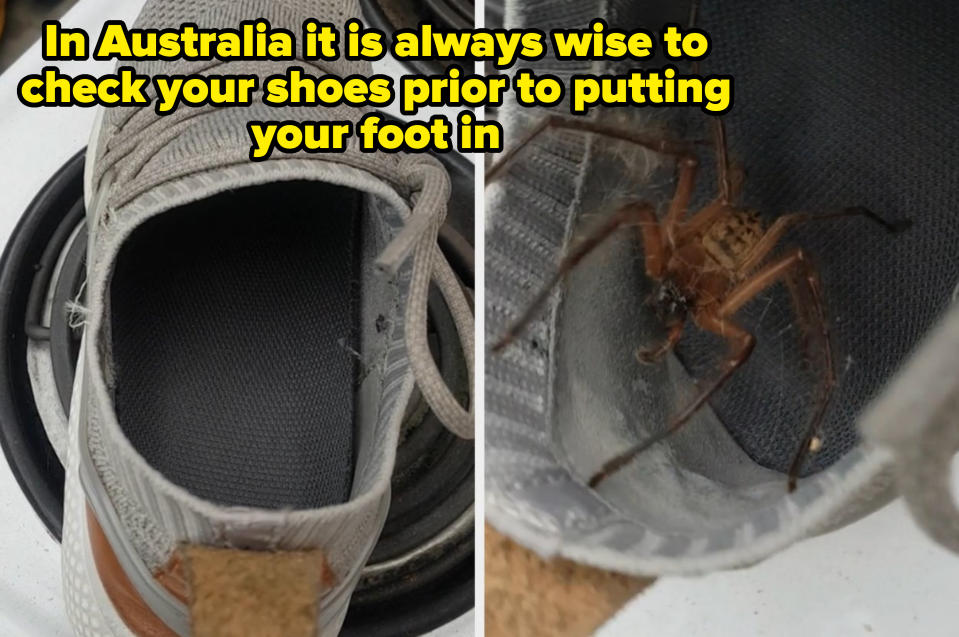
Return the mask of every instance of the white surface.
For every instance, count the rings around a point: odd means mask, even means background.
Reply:
[[[5,244],[25,208],[52,174],[87,143],[95,112],[86,108],[26,108],[16,98],[17,83],[25,75],[38,72],[45,65],[36,44],[0,77],[0,188],[0,243]],[[23,495],[6,462],[0,462],[0,621],[0,635],[7,637],[54,637],[71,635],[62,602],[59,544],[50,536]],[[95,41],[105,19],[121,19],[131,23],[144,2],[125,0],[82,0],[61,19],[65,27],[85,29]],[[81,62],[59,62],[59,67],[64,74],[88,73],[100,76],[111,71],[112,63],[89,60]],[[466,637],[473,634],[474,614],[470,612],[433,633],[434,637]],[[390,66],[380,72],[392,72],[395,67]],[[422,117],[436,109],[423,110]]]
[[[12,636],[65,636],[71,634],[65,617],[60,590],[60,546],[48,533],[25,499],[6,463],[0,463],[0,509],[3,513],[0,523],[0,614],[0,634]]]
[[[900,500],[839,531],[801,543],[754,567],[696,578],[664,578],[649,587],[596,634],[601,637],[647,634],[659,637],[691,637],[725,635],[764,635],[782,637],[804,637],[866,635],[878,637],[916,635],[930,637],[959,635],[959,604],[955,593],[959,580],[959,557],[937,546],[919,531]]]

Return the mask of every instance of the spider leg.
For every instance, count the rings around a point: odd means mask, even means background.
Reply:
[[[634,224],[638,226],[643,240],[646,272],[651,278],[660,279],[665,262],[665,251],[661,240],[659,223],[652,205],[648,203],[631,203],[620,208],[589,235],[579,242],[562,261],[554,274],[543,289],[520,317],[493,346],[492,351],[497,352],[509,345],[525,329],[548,298],[554,287],[559,283],[589,254],[622,226]]]
[[[821,282],[817,272],[802,250],[797,248],[789,252],[781,258],[769,264],[737,286],[726,298],[719,310],[720,317],[729,317],[764,290],[779,281],[785,280],[803,329],[804,338],[815,338],[819,346],[822,359],[823,379],[813,416],[801,446],[790,467],[788,475],[788,490],[794,491],[802,465],[818,434],[836,382],[831,342],[824,306]],[[810,349],[810,343],[804,339],[804,349]]]
[[[850,207],[839,211],[822,214],[815,214],[799,212],[785,214],[777,218],[754,246],[743,261],[739,269],[740,274],[746,274],[759,264],[775,247],[789,229],[802,223],[848,217],[862,217],[882,227],[890,233],[900,232],[908,228],[911,224],[910,220],[890,222],[864,207]]]
[[[744,305],[754,298],[765,289],[778,282],[788,275],[801,263],[806,261],[806,257],[801,248],[794,248],[780,258],[766,265],[761,269],[744,280],[729,292],[719,310],[719,315],[723,317],[729,317],[733,315]]]
[[[684,322],[679,322],[672,325],[668,328],[666,341],[655,347],[636,350],[636,357],[639,362],[646,364],[652,364],[661,360],[668,352],[674,348],[681,338],[684,326]]]
[[[745,177],[744,172],[740,164],[727,158],[725,150],[717,151],[720,188],[720,196],[710,202],[696,213],[693,217],[671,229],[667,234],[674,246],[683,243],[689,238],[706,231],[710,225],[723,215],[728,213],[731,207],[730,202],[738,199],[741,193]],[[717,142],[718,148],[725,149],[725,140]],[[717,126],[724,131],[724,124],[717,118]]]
[[[713,126],[717,159],[717,172],[719,199],[723,204],[728,204],[733,200],[734,194],[734,188],[730,173],[730,165],[728,151],[728,145],[724,120],[720,117],[714,117],[712,121]]]
[[[713,144],[716,151],[719,201],[724,204],[728,204],[737,199],[741,193],[744,180],[744,173],[740,164],[732,162],[729,157],[725,121],[719,116],[712,118]],[[688,28],[694,28],[698,19],[699,11],[699,0],[692,0],[690,7],[690,11],[688,19]],[[699,58],[692,62],[692,72],[695,76],[700,74]]]
[[[677,244],[682,244],[689,238],[703,232],[708,229],[710,225],[723,215],[727,213],[729,209],[728,205],[719,199],[715,199],[700,210],[688,220],[679,226],[676,232],[676,240]]]
[[[682,225],[695,185],[695,181],[698,165],[697,159],[692,156],[687,156],[680,159],[679,166],[679,173],[674,193],[663,221],[664,239],[672,249],[677,245],[677,234]]]
[[[666,428],[609,460],[590,478],[588,485],[593,489],[611,475],[623,467],[644,451],[678,431],[725,383],[748,359],[755,345],[755,337],[730,321],[718,316],[715,310],[709,311],[702,310],[694,316],[695,322],[702,328],[722,336],[730,345],[730,353],[721,365],[718,377],[702,389],[698,395],[672,420]]]
[[[802,466],[809,453],[817,450],[821,427],[837,382],[834,366],[831,338],[828,321],[825,313],[821,282],[818,273],[811,263],[804,260],[797,267],[793,284],[788,286],[795,305],[804,309],[797,312],[803,326],[804,348],[810,353],[814,341],[819,349],[822,375],[815,409],[803,439],[789,468],[787,488],[791,492],[795,489]]]
[[[508,150],[500,154],[496,161],[488,169],[484,178],[487,184],[500,174],[530,142],[548,129],[563,129],[592,133],[611,138],[630,142],[657,153],[681,159],[691,158],[695,161],[692,144],[672,140],[660,135],[651,135],[633,131],[621,127],[583,118],[570,118],[557,115],[548,115],[530,129]]]

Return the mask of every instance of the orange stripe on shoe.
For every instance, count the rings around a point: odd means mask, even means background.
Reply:
[[[190,608],[191,634],[195,637],[317,637],[319,600],[332,588],[335,578],[321,550],[291,551],[252,551],[183,545],[154,577],[164,588]],[[150,608],[126,575],[93,512],[88,505],[87,518],[91,547],[98,574],[109,599],[125,624],[137,637],[178,637]]]
[[[92,510],[87,506],[87,521],[91,548],[95,565],[101,582],[107,595],[121,619],[133,633],[139,637],[178,637],[159,617],[157,617],[139,594],[121,566],[100,525]]]

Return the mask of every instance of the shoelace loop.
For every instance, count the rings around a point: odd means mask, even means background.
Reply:
[[[412,270],[405,317],[405,339],[413,375],[424,398],[441,423],[453,433],[464,438],[474,438],[474,402],[473,390],[474,364],[474,322],[473,313],[464,291],[437,242],[439,230],[445,220],[450,192],[449,177],[440,164],[431,158],[412,156],[403,169],[412,193],[413,210],[401,232],[390,242],[377,259],[376,265],[393,274],[412,254]],[[431,282],[435,282],[455,322],[467,368],[469,388],[469,409],[464,409],[456,399],[437,368],[428,344],[427,321],[429,287]]]

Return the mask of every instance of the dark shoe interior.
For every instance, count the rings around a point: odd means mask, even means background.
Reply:
[[[362,196],[354,190],[316,182],[283,182],[228,192],[158,215],[137,228],[122,247],[116,263],[110,298],[116,410],[120,426],[136,449],[167,478],[198,496],[221,504],[273,508],[313,508],[348,500],[354,465],[354,391],[357,374],[359,273],[359,224]]]

